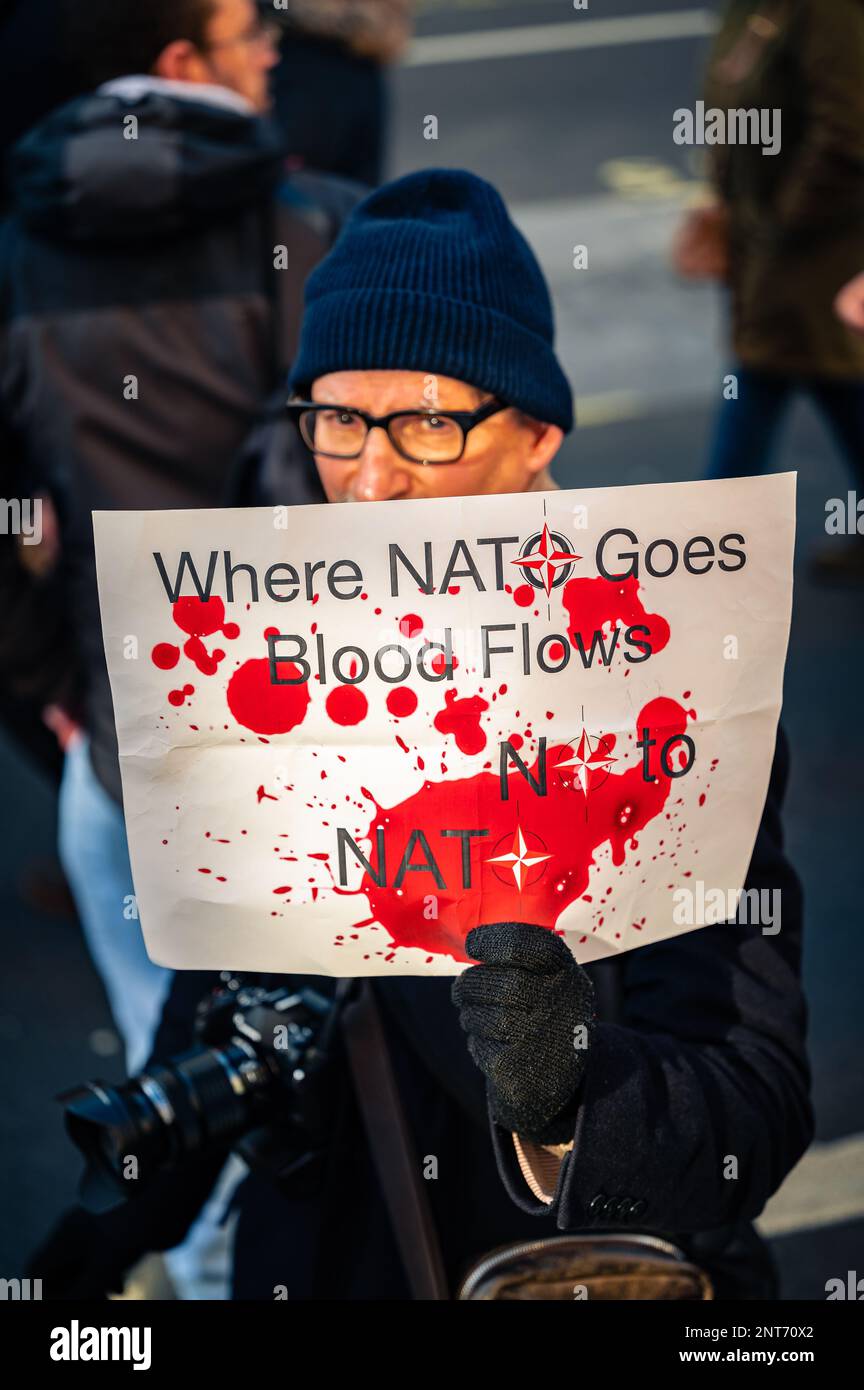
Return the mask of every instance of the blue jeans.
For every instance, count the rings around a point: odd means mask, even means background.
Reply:
[[[738,383],[738,399],[723,400],[718,412],[707,474],[712,478],[747,476],[764,472],[769,465],[779,426],[793,395],[803,393],[810,397],[824,419],[850,468],[859,491],[864,491],[864,381],[834,381],[824,378],[795,378],[744,368],[739,365],[732,368]]]
[[[88,739],[79,735],[67,749],[59,801],[59,853],[76,905],[90,955],[105,987],[115,1024],[125,1045],[127,1072],[135,1074],[149,1057],[173,972],[152,962],[147,955],[136,909],[123,813],[100,784],[91,766]]]
[[[87,737],[78,736],[69,747],[65,759],[59,806],[59,854],[76,903],[90,955],[106,989],[114,1021],[125,1045],[127,1070],[133,1076],[148,1060],[173,973],[149,960],[137,916],[123,813],[100,784],[92,769]],[[165,1254],[165,1261],[180,1299],[227,1299],[229,1295],[235,1218],[223,1219],[232,1192],[249,1171],[234,1154],[227,1161],[216,1187],[181,1245]]]

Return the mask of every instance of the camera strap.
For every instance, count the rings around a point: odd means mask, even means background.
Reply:
[[[414,1301],[437,1301],[450,1299],[437,1233],[390,1057],[378,1006],[368,979],[359,979],[356,996],[342,1010],[342,1028],[354,1087],[374,1164]]]

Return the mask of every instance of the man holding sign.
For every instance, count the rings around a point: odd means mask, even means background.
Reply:
[[[571,393],[554,353],[551,302],[537,262],[491,186],[463,171],[430,170],[400,180],[366,198],[310,281],[289,411],[314,455],[327,502],[377,502],[377,508],[150,514],[95,515],[103,624],[117,720],[133,868],[147,947],[160,963],[180,967],[156,1048],[160,1059],[190,1043],[192,1009],[216,969],[275,972],[326,991],[331,977],[371,975],[452,1283],[489,1246],[546,1233],[534,1218],[553,1215],[555,1229],[666,1233],[712,1275],[718,1297],[774,1297],[771,1259],[750,1224],[809,1144],[813,1131],[800,970],[801,888],[782,851],[779,808],[786,780],[785,744],[774,751],[790,612],[794,493],[789,478],[557,493],[548,469],[572,420]],[[403,1298],[406,1290],[355,1108],[347,1106],[321,1182],[300,1181],[283,1195],[254,1175],[239,1189],[235,1297]],[[100,1217],[118,1268],[135,1252],[130,1213],[145,1197],[129,1202],[122,1230]],[[123,660],[123,634],[137,630],[150,662]]]

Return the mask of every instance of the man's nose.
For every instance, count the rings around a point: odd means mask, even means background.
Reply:
[[[351,489],[353,500],[360,501],[393,500],[407,495],[410,491],[411,479],[403,459],[393,447],[385,430],[379,427],[374,427],[369,430],[352,482]]]

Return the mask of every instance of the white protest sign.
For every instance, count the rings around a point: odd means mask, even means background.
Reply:
[[[743,884],[761,816],[775,743],[791,611],[795,486],[789,474],[737,480],[299,508],[94,513],[99,592],[120,751],[125,813],[141,924],[150,957],[171,967],[333,974],[455,974],[465,965],[464,937],[477,924],[513,920],[555,927],[583,963],[682,932],[674,894],[686,885],[736,894]]]

